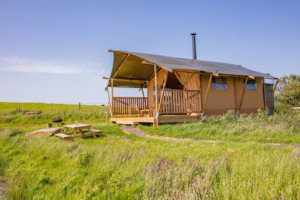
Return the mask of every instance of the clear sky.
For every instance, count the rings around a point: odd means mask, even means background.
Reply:
[[[271,74],[278,77],[292,73],[300,75],[300,0],[235,0],[155,1],[114,1],[50,0],[46,1],[36,0],[0,0],[0,101],[62,103],[107,104],[107,95],[104,89],[106,81],[102,80],[102,76],[109,76],[113,61],[113,54],[106,51],[110,49],[115,49],[157,54],[179,57],[192,58],[191,38],[190,33],[197,32],[197,49],[198,59],[239,64],[251,69]],[[116,96],[127,96],[134,95],[138,92],[123,89],[115,92]]]

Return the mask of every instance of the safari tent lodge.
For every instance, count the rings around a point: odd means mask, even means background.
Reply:
[[[111,74],[109,78],[103,78],[109,80],[106,89],[108,94],[109,104],[111,115],[111,121],[120,124],[153,123],[154,127],[161,123],[170,123],[195,121],[200,120],[203,116],[221,115],[225,113],[229,110],[234,110],[237,115],[241,113],[256,113],[258,109],[266,110],[272,107],[273,97],[273,85],[267,85],[265,79],[271,79],[276,80],[275,87],[277,86],[278,79],[270,75],[250,70],[239,65],[190,59],[124,51],[108,50],[114,53],[114,62]],[[113,89],[117,87],[137,88],[137,92],[143,93],[143,97],[120,97],[115,94]]]

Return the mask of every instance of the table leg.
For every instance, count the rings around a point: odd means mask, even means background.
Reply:
[[[75,136],[77,132],[77,128],[74,128],[73,132],[73,136]]]
[[[87,128],[89,133],[93,134],[93,137],[96,138],[96,136],[94,132],[90,130],[92,129],[88,128]]]
[[[79,130],[82,136],[83,134],[84,136],[84,131],[81,129],[79,129]]]
[[[64,133],[65,134],[67,134],[68,128],[65,128]]]

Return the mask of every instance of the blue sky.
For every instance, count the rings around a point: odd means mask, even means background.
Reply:
[[[197,33],[197,49],[198,59],[239,64],[251,69],[271,74],[279,77],[291,73],[300,74],[300,0],[253,0],[249,1],[241,0],[174,1],[82,1],[53,0],[48,1],[0,0],[0,101],[62,103],[107,104],[107,95],[104,90],[107,81],[102,80],[102,76],[109,76],[113,61],[113,54],[107,52],[108,48],[189,58],[192,58],[191,38],[189,34],[193,31]],[[120,89],[115,92],[115,96],[129,96],[136,95],[137,91]]]

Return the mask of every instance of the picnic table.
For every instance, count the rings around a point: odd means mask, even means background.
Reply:
[[[64,127],[65,129],[63,133],[59,133],[55,135],[64,139],[67,139],[81,137],[86,137],[93,136],[95,139],[97,134],[98,135],[102,133],[102,131],[98,130],[92,130],[91,127],[93,125],[87,124],[74,124],[70,125],[65,125]],[[71,132],[69,131],[70,129],[71,131]]]

